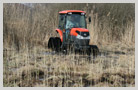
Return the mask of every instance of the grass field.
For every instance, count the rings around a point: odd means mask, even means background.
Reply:
[[[87,4],[52,4],[32,4],[32,8],[21,4],[14,4],[5,3],[3,6],[3,15],[4,13],[3,22],[3,86],[6,87],[135,87],[135,4],[131,3],[132,4],[93,4],[95,3]],[[87,17],[91,15],[92,23],[88,24],[88,29],[90,32],[91,39],[90,44],[98,45],[100,52],[97,58],[93,58],[89,59],[87,55],[83,55],[71,53],[67,55],[60,53],[56,53],[47,48],[48,39],[52,36],[58,36],[54,30],[58,27],[58,11],[64,10],[68,10],[70,9],[76,9],[83,10],[87,12]]]
[[[12,50],[10,50],[4,51],[4,81],[4,86],[14,86],[14,87],[18,86],[22,86],[22,87],[26,86],[45,87],[75,87],[134,87],[135,85],[135,53],[134,55],[135,48],[130,47],[126,47],[118,45],[113,45],[115,46],[108,46],[100,48],[100,50],[101,54],[95,59],[91,58],[91,60],[87,59],[87,56],[83,55],[77,55],[71,54],[67,55],[53,54],[54,55],[45,53],[49,51],[50,50],[40,47],[36,47],[32,50],[28,51],[29,50],[23,50],[19,52]]]

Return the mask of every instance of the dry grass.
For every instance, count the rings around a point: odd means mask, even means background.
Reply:
[[[36,86],[57,87],[83,87],[88,86],[97,87],[102,87],[106,86],[111,87],[123,87],[127,86],[127,87],[131,86],[135,86],[135,61],[134,48],[125,48],[126,51],[123,54],[118,52],[120,52],[123,50],[117,51],[113,51],[111,54],[111,52],[107,55],[108,51],[104,51],[102,48],[100,49],[103,53],[95,59],[91,59],[90,61],[84,56],[71,54],[69,55],[57,55],[59,54],[52,55],[48,55],[44,52],[46,52],[50,51],[41,47],[35,47],[34,49],[30,51],[26,50],[18,52],[14,51],[9,51],[9,50],[4,52],[4,86],[23,86],[21,87],[28,86]],[[131,49],[131,51],[127,50]]]
[[[135,85],[135,27],[134,8],[135,4],[73,4],[65,4],[33,4],[33,8],[31,13],[31,9],[32,8],[17,4],[4,4],[4,19],[3,23],[4,27],[3,34],[4,39],[3,40],[4,44],[3,55],[3,86],[6,87],[25,87],[25,86],[29,87],[33,86],[34,87],[134,87]],[[90,44],[96,44],[100,49],[100,54],[97,58],[89,60],[87,56],[70,54],[69,55],[57,54],[52,54],[47,52],[53,52],[47,48],[47,43],[50,36],[58,36],[54,30],[58,24],[58,11],[65,10],[67,9],[81,9],[87,11],[87,16],[91,16],[92,20],[92,23],[88,24],[88,28],[90,32],[91,36],[91,40]],[[126,11],[125,9],[129,7]]]

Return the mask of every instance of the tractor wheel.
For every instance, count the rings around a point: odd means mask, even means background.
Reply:
[[[86,54],[90,56],[91,54],[91,47],[90,49],[87,49],[86,53],[88,53]]]
[[[57,51],[57,52],[61,50],[61,45],[62,43],[60,38],[59,37],[55,37],[54,41],[55,39],[54,45],[55,43],[55,51]]]
[[[91,44],[90,49],[87,50],[87,55],[91,56],[92,54],[93,57],[97,57],[99,53],[99,50],[97,46],[96,45],[92,45]]]
[[[91,45],[91,52],[95,58],[96,56],[97,58],[98,53],[99,55],[99,50],[97,46],[95,45]]]
[[[55,44],[54,41],[55,43],[55,38],[54,37],[50,37],[50,38],[48,42],[48,48],[51,49],[49,48],[54,49]]]

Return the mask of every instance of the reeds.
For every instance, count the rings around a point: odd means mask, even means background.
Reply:
[[[135,40],[135,30],[134,26],[135,22],[134,8],[134,4],[83,4],[56,4],[31,4],[34,6],[30,7],[25,5],[19,4],[4,4],[4,42],[4,46],[13,45],[19,48],[23,47],[24,45],[22,44],[28,44],[29,47],[34,46],[34,44],[48,45],[47,44],[48,40],[50,36],[58,36],[58,34],[56,34],[55,30],[58,26],[58,12],[62,10],[71,9],[79,9],[83,10],[83,9],[87,12],[87,16],[91,16],[92,20],[92,21],[89,25],[88,23],[88,28],[91,34],[91,43],[100,44],[114,43],[119,42],[127,44],[133,44],[134,46]],[[66,8],[62,6],[67,5]],[[81,5],[81,7],[79,6],[77,5]],[[69,6],[72,5],[73,7]]]
[[[38,47],[31,50],[32,51],[26,50],[21,51],[23,52],[12,51],[8,51],[4,53],[5,57],[4,58],[4,79],[3,77],[4,82],[4,86],[14,86],[12,87],[19,86],[23,87],[27,86],[28,87],[33,86],[58,87],[93,87],[97,86],[100,87],[106,86],[111,87],[126,87],[135,86],[135,65],[134,52],[130,52],[132,53],[126,51],[125,54],[118,54],[120,53],[111,52],[108,54],[103,55],[99,56],[95,59],[91,59],[91,60],[87,59],[87,56],[81,55],[73,55],[75,54],[66,55],[62,54],[62,55],[57,54],[51,55],[53,54],[48,54],[44,53],[50,51],[40,47],[42,48]],[[106,52],[108,51],[103,51]]]

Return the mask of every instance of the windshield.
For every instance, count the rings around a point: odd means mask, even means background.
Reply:
[[[86,28],[86,26],[85,15],[77,14],[71,14],[69,15],[68,13],[66,21],[66,29],[77,28]]]

